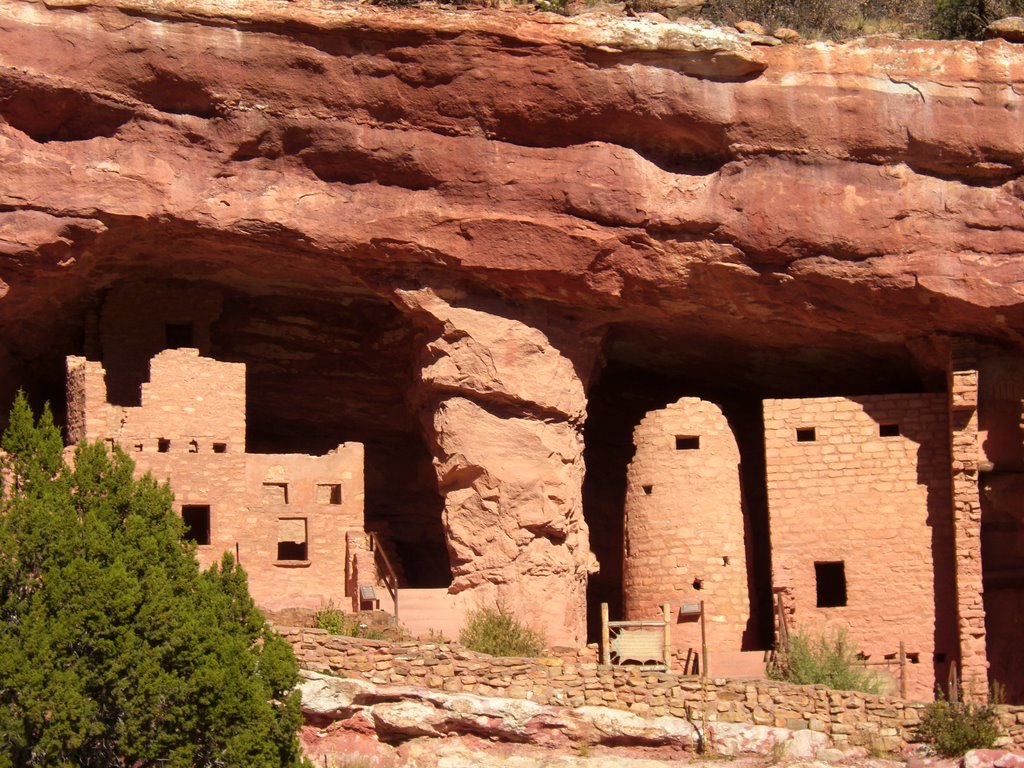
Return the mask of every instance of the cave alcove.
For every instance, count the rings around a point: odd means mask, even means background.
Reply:
[[[607,602],[612,618],[623,617],[623,555],[626,470],[634,455],[633,430],[649,411],[660,409],[684,396],[700,397],[722,408],[739,446],[751,619],[743,640],[744,650],[768,649],[773,641],[772,570],[767,496],[762,399],[840,396],[944,390],[946,373],[914,353],[913,345],[841,335],[794,333],[791,328],[761,325],[757,338],[718,334],[704,326],[680,326],[671,331],[640,325],[624,324],[608,328],[603,349],[603,364],[589,387],[585,442],[584,512],[591,534],[591,546],[600,564],[600,572],[591,576],[587,589],[587,635],[592,642],[600,638],[600,603]]]

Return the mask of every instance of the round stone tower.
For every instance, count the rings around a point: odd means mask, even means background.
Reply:
[[[661,604],[670,602],[673,650],[684,656],[691,647],[698,654],[701,646],[699,622],[680,617],[680,606],[705,602],[707,641],[711,659],[715,650],[731,652],[741,651],[741,638],[747,627],[750,614],[738,445],[727,420],[717,405],[687,396],[661,410],[649,412],[634,431],[635,456],[628,469],[625,509],[624,598],[626,617],[631,620],[659,618]]]

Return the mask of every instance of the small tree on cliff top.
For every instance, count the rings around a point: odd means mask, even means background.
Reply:
[[[301,718],[297,692],[289,693],[298,676],[291,648],[269,628],[249,596],[245,574],[229,555],[203,574],[198,570],[192,546],[181,542],[182,524],[171,508],[172,492],[149,477],[133,480],[133,462],[118,449],[111,458],[101,444],[80,446],[72,470],[63,462],[61,437],[47,409],[36,423],[25,398],[20,392],[0,444],[9,481],[0,498],[0,766],[304,766],[296,734]]]

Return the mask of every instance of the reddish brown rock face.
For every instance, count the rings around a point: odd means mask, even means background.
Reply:
[[[1024,313],[1021,94],[1024,59],[1012,44],[894,41],[754,47],[740,34],[641,20],[576,19],[493,11],[389,10],[337,3],[179,2],[155,5],[139,0],[9,0],[0,14],[0,403],[19,385],[61,403],[63,356],[78,353],[108,362],[100,330],[108,296],[173,282],[215,297],[208,353],[249,366],[250,441],[257,450],[321,450],[349,439],[367,444],[367,517],[408,533],[401,549],[428,586],[500,580],[442,521],[470,505],[496,503],[505,537],[532,553],[501,578],[557,573],[574,584],[565,602],[578,608],[589,557],[580,506],[580,428],[586,411],[588,477],[582,503],[602,567],[598,592],[616,593],[628,437],[642,413],[690,394],[741,408],[759,398],[935,389],[945,386],[941,352],[946,334],[975,335],[1013,355],[1020,352]],[[492,313],[520,335],[481,343],[512,355],[498,379],[432,375],[426,349],[445,355],[468,344],[442,332],[404,292],[426,287],[451,311]],[[462,441],[485,423],[478,408],[500,429],[549,446],[539,476],[557,479],[557,491],[529,487],[498,452],[460,453]],[[555,360],[563,391],[538,386],[531,364],[517,371],[527,337],[545,363]],[[579,638],[581,617],[573,615],[555,633]],[[450,326],[476,340],[484,324]]]

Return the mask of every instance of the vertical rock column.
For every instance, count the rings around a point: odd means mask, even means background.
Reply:
[[[978,401],[978,374],[973,357],[954,351],[950,385],[951,407],[953,500],[957,609],[963,689],[965,695],[976,700],[984,700],[988,693],[986,639],[981,550],[981,509],[978,482],[979,447],[977,407]]]
[[[421,356],[417,399],[444,502],[444,527],[453,570],[451,592],[459,593],[464,607],[501,602],[544,633],[549,644],[579,645],[585,642],[586,582],[593,561],[582,511],[583,445],[581,432],[586,403],[583,386],[570,361],[552,346],[543,332],[522,322],[475,309],[453,306],[427,289],[399,292],[399,300],[428,332]]]

